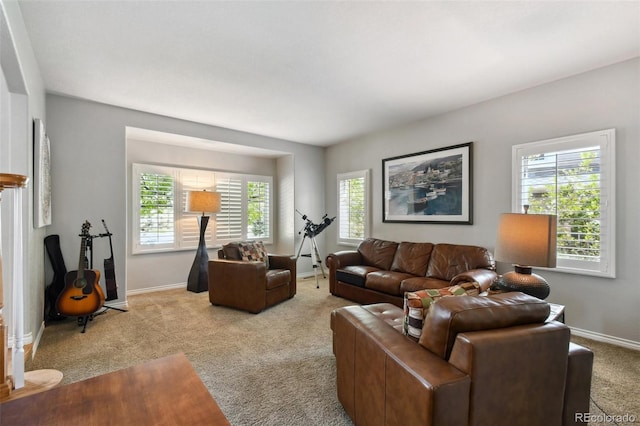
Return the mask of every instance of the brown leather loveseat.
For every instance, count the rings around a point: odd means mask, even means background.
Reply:
[[[403,309],[387,303],[339,308],[332,312],[333,350],[336,358],[337,392],[339,400],[355,425],[424,425],[443,426],[456,425],[527,426],[577,424],[588,414],[593,356],[591,351],[570,342],[570,329],[562,323],[547,320],[550,310],[546,302],[518,291],[491,296],[445,297],[431,305],[418,343],[402,334]]]
[[[467,245],[442,244],[388,241],[374,238],[368,238],[360,243],[357,250],[341,251],[327,255],[326,262],[329,268],[330,292],[334,295],[365,304],[386,302],[402,307],[404,302],[404,293],[431,288],[444,288],[464,282],[478,282],[482,291],[487,290],[497,275],[495,271],[495,261],[491,253],[485,248]]]
[[[239,243],[230,243],[223,246],[218,252],[218,259],[209,260],[209,300],[214,305],[219,305],[243,310],[253,313],[258,313],[269,307],[295,296],[297,290],[296,271],[296,259],[292,256],[268,254],[266,261],[244,261],[240,252]]]

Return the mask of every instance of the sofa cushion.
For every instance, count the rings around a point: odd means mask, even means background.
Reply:
[[[491,269],[495,268],[495,262],[490,252],[482,247],[465,245],[443,244],[436,244],[433,249],[427,271],[426,276],[450,281],[455,276],[460,273],[471,270],[481,268],[486,268]]]
[[[362,256],[364,265],[375,267],[382,270],[390,270],[398,244],[397,242],[387,241],[373,238],[369,238],[364,240],[359,244],[358,249]]]
[[[291,274],[289,270],[285,269],[274,269],[266,272],[266,289],[269,290],[288,284],[291,280]]]
[[[360,287],[364,287],[367,274],[372,272],[379,271],[378,267],[357,265],[355,266],[348,266],[342,269],[336,270],[336,276],[337,280],[353,285]]]
[[[365,285],[366,288],[401,297],[402,293],[400,290],[400,283],[405,279],[411,277],[411,275],[405,273],[389,271],[378,271],[369,273],[366,278]]]
[[[441,288],[450,287],[451,283],[446,280],[441,280],[436,278],[420,277],[412,277],[402,281],[400,287],[402,294],[408,291],[416,291],[424,289],[437,289]]]
[[[449,358],[457,334],[465,332],[494,329],[534,323],[543,323],[549,315],[550,309],[547,302],[520,292],[511,292],[484,297],[442,298],[432,305],[425,320],[422,333],[419,340],[420,345],[446,360]]]
[[[422,333],[424,321],[432,304],[440,298],[451,296],[465,296],[467,295],[478,296],[480,287],[478,283],[471,282],[461,284],[449,287],[437,289],[425,289],[413,292],[406,292],[404,298],[404,310],[403,333],[417,341],[420,337]]]
[[[402,272],[414,275],[420,277],[424,277],[426,273],[429,260],[433,247],[433,243],[423,243],[401,242],[398,246],[391,267],[392,271]]]

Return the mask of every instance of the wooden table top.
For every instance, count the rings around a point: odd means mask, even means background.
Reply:
[[[184,354],[178,354],[78,382],[58,387],[42,392],[0,404],[0,424],[13,425],[154,425],[226,425],[230,424],[196,373]]]

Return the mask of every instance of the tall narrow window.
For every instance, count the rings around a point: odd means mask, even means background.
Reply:
[[[174,245],[174,178],[172,174],[161,169],[138,172],[138,208],[139,246],[151,249],[170,247]]]
[[[615,277],[615,129],[606,130],[520,145],[513,146],[514,200],[513,212],[522,212],[523,206],[529,206],[529,213],[554,214],[558,216],[557,237],[557,269],[568,272]]]
[[[269,230],[271,217],[270,210],[270,182],[265,180],[259,180],[249,177],[247,183],[247,237],[250,239],[266,239],[270,238]]]
[[[354,172],[341,174],[337,175],[338,189],[338,242],[343,244],[356,245],[369,235],[369,202],[368,198],[369,188],[369,170],[363,170]]]

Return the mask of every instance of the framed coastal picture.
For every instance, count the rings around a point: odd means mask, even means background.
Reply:
[[[459,224],[472,224],[472,152],[473,142],[384,159],[382,160],[383,176],[383,222],[424,223]]]
[[[45,130],[44,123],[39,119],[34,119],[34,126],[34,190],[33,194],[34,198],[34,227],[39,228],[45,226],[50,225],[52,220],[51,215],[51,187],[50,164],[50,142]]]

